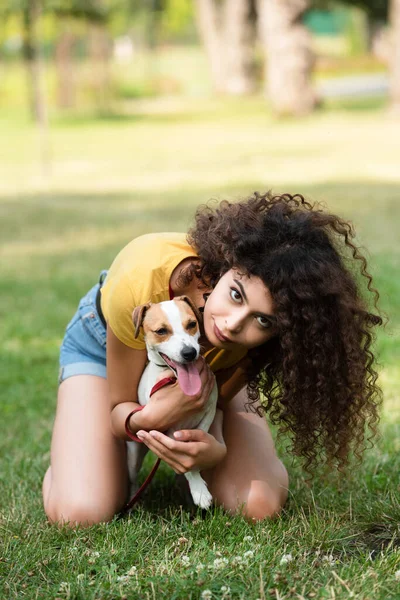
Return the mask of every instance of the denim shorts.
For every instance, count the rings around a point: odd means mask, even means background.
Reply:
[[[79,375],[93,375],[106,378],[106,329],[101,320],[96,307],[96,295],[108,271],[102,271],[99,282],[80,300],[77,311],[67,326],[60,351],[60,360],[59,383],[72,376]]]

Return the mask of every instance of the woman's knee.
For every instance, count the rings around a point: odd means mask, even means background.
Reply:
[[[214,486],[213,494],[217,502],[233,514],[241,515],[250,520],[257,521],[275,517],[279,514],[286,501],[288,493],[288,473],[283,465],[279,460],[280,466],[280,471],[279,476],[272,487],[266,480],[253,480],[246,486],[239,488],[230,482],[220,480],[217,486]]]
[[[73,527],[77,525],[84,526],[88,526],[104,522],[108,522],[112,520],[114,516],[118,511],[119,507],[111,504],[108,500],[103,502],[80,497],[58,499],[50,497],[44,508],[47,516],[50,522],[61,525],[67,524]]]
[[[271,489],[267,483],[262,481],[253,481],[248,492],[246,500],[242,505],[242,514],[248,519],[254,521],[258,521],[271,518],[278,516],[285,503],[287,496],[287,491],[282,489]]]

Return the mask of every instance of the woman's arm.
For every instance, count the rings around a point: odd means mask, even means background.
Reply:
[[[139,406],[138,401],[138,390],[139,382],[146,365],[147,355],[146,350],[138,350],[130,348],[121,342],[115,335],[109,326],[107,328],[107,376],[109,388],[111,407],[111,428],[115,436],[127,440],[131,439],[125,434],[125,421],[129,413]],[[147,428],[141,411],[131,417],[129,425],[132,433],[136,433],[139,428]]]
[[[140,431],[138,436],[156,455],[167,463],[178,473],[183,473],[193,470],[207,470],[217,465],[226,455],[227,451],[223,436],[223,410],[217,408],[215,417],[208,433],[199,429],[175,431],[173,440],[159,431]],[[219,371],[216,378],[219,385],[219,396],[218,405],[223,408],[246,384],[245,370],[247,358],[230,368]]]
[[[139,406],[138,401],[138,386],[146,364],[147,356],[146,350],[137,350],[129,348],[118,339],[109,327],[107,327],[107,376],[108,380],[111,406],[111,427],[115,436],[127,440],[131,439],[125,433],[125,421],[129,413]],[[197,365],[202,385],[199,393],[194,396],[186,396],[177,383],[162,388],[154,394],[143,410],[132,415],[129,422],[129,427],[133,434],[141,429],[145,430],[156,429],[164,431],[174,424],[202,410],[208,399],[215,381],[214,376],[205,362],[203,358],[198,358]],[[168,373],[172,375],[172,371],[165,371],[159,378],[164,378]]]

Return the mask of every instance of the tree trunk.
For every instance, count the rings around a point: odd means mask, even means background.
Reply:
[[[391,106],[393,110],[400,114],[400,0],[391,0],[390,9],[391,40],[392,44],[391,66],[390,89]]]
[[[203,0],[195,0],[198,29],[210,63],[212,83],[216,92],[237,95],[250,93],[254,88],[254,21],[252,13],[252,4],[251,0]]]
[[[311,77],[314,64],[314,57],[311,47],[311,37],[300,19],[309,5],[309,0],[258,0],[258,19],[260,36],[265,52],[265,91],[273,109],[277,114],[303,115],[312,111],[316,104],[316,95],[312,86]]]
[[[23,56],[27,67],[28,83],[28,94],[30,110],[32,116],[35,121],[44,126],[47,122],[47,118],[42,67],[40,59],[40,50],[38,30],[38,23],[41,13],[42,6],[40,0],[27,0],[24,6],[23,15]]]
[[[221,23],[222,17],[220,8],[214,0],[195,0],[196,15],[199,32],[209,61],[211,72],[211,77],[214,90],[219,93],[224,92],[225,88],[225,71],[223,45],[223,41],[221,35]]]
[[[88,45],[91,75],[91,85],[97,106],[100,111],[108,111],[110,107],[110,93],[111,89],[110,80],[110,55],[111,47],[106,28],[102,23],[90,23],[89,28],[88,41]]]
[[[28,81],[28,95],[31,114],[38,127],[38,132],[39,136],[38,143],[41,168],[43,176],[47,177],[50,173],[51,167],[49,132],[47,109],[44,87],[44,80],[40,54],[40,50],[38,26],[42,8],[41,0],[27,0],[24,5],[23,14],[23,55],[27,67]]]
[[[249,0],[225,0],[224,13],[224,29],[222,33],[225,39],[224,49],[226,74],[225,83],[225,91],[230,94],[235,95],[243,95],[251,93],[255,88],[254,72],[255,23],[251,16],[252,4]]]
[[[75,106],[75,88],[74,69],[72,53],[75,42],[75,36],[70,30],[67,22],[57,42],[55,50],[55,61],[57,69],[58,80],[57,103],[60,108],[71,108]]]

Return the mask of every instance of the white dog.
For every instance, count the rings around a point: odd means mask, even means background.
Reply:
[[[173,371],[183,392],[190,397],[199,393],[201,385],[200,376],[195,366],[195,362],[200,353],[199,336],[200,338],[199,324],[200,314],[189,298],[184,295],[173,300],[154,304],[150,303],[136,308],[133,314],[133,321],[137,338],[141,326],[144,330],[145,339],[149,361],[139,383],[138,398],[140,404],[145,405],[149,401],[151,390],[162,372],[167,369]],[[215,416],[218,392],[215,385],[203,410],[189,418],[176,424],[165,433],[172,438],[173,433],[181,429],[201,429],[207,432]],[[205,482],[197,470],[185,473],[194,503],[202,508],[209,508],[213,499]],[[128,468],[132,494],[136,489],[136,479],[147,450],[146,445],[127,441]]]

